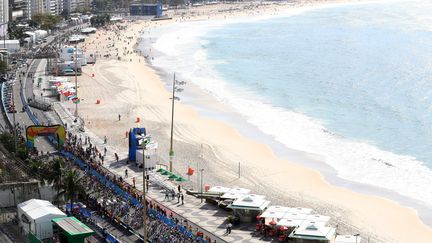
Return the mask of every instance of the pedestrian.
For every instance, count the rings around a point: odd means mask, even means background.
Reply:
[[[129,170],[125,169],[125,178],[129,177],[128,176],[128,171]]]
[[[107,138],[108,137],[104,136],[104,144],[108,143],[107,142]]]
[[[182,186],[178,185],[178,190],[179,194],[181,191],[181,187]]]
[[[118,121],[122,120],[121,119],[121,115],[119,113],[118,117]]]
[[[232,225],[231,222],[228,222],[227,227],[227,233],[230,234],[232,229]]]
[[[107,150],[106,146],[104,149],[104,156],[106,156]]]
[[[168,202],[169,198],[169,194],[167,189],[165,192],[165,196],[164,201],[167,200]]]
[[[180,198],[181,196],[180,191],[177,195],[178,203],[180,203]]]
[[[184,197],[183,193],[181,193],[181,197],[182,205],[184,205]]]
[[[133,187],[135,188],[136,187],[135,183],[136,183],[135,177],[133,177]]]
[[[116,153],[114,155],[115,157],[117,163],[119,160],[118,154]]]

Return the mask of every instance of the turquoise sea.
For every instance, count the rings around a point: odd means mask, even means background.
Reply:
[[[169,73],[175,71],[185,80],[192,82],[238,112],[246,121],[288,148],[318,155],[320,160],[332,167],[340,178],[389,190],[428,206],[432,205],[432,84],[432,1],[387,1],[378,3],[348,4],[322,8],[314,8],[294,15],[286,14],[270,17],[235,20],[213,20],[190,23],[180,23],[155,29],[143,37],[151,37],[152,48],[161,54],[152,63]]]

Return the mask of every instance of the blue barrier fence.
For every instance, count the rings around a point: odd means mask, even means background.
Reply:
[[[105,177],[95,170],[89,166],[82,160],[78,158],[70,152],[62,151],[61,150],[60,154],[65,157],[75,162],[80,168],[84,170],[88,169],[89,173],[94,176],[102,183],[106,186],[114,191],[117,195],[122,197],[124,200],[129,201],[135,206],[142,208],[142,204],[135,198]],[[176,227],[180,233],[190,238],[194,238],[194,234],[186,229],[186,227],[177,224],[171,219],[153,209],[148,209],[148,213],[152,216],[158,219],[168,226],[173,228]],[[133,231],[128,225],[122,225],[132,231]],[[91,215],[91,212],[84,212],[87,214]],[[143,237],[139,234],[140,238],[143,239]],[[111,242],[116,242],[114,241],[108,241]]]

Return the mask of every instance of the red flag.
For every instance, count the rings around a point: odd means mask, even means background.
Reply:
[[[189,167],[187,173],[187,175],[192,176],[194,172],[194,169],[190,168],[192,167]]]

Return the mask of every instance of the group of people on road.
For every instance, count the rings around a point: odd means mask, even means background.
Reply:
[[[105,154],[105,150],[101,153],[95,146],[90,143],[89,138],[85,138],[87,144],[83,144],[80,137],[69,132],[65,149],[86,163],[85,175],[86,189],[88,193],[87,203],[98,212],[110,218],[115,222],[126,225],[139,232],[143,225],[143,207],[141,203],[135,204],[121,196],[117,195],[116,191],[109,187],[98,179],[91,171],[92,169],[108,180],[115,184],[139,202],[142,202],[142,193],[138,191],[135,187],[130,185],[120,176],[115,175],[103,167],[98,155]],[[193,230],[186,220],[182,220],[174,216],[172,212],[161,204],[155,201],[146,201],[147,209],[147,215],[146,226],[149,238],[156,242],[175,242],[182,243],[197,242],[214,243],[209,236],[204,236],[203,232],[199,230]],[[179,186],[178,203],[184,203],[184,196]],[[125,171],[125,177],[128,172]]]

